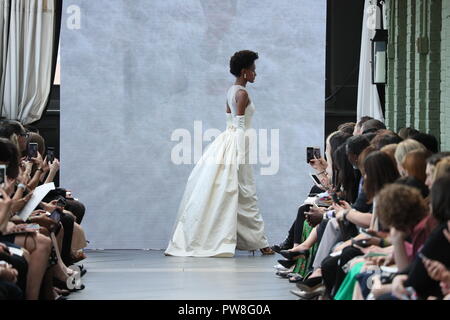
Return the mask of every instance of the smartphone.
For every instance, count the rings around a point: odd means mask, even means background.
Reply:
[[[395,273],[387,273],[385,274],[381,274],[380,276],[380,280],[381,284],[391,284],[393,280],[396,275]]]
[[[60,222],[61,214],[60,210],[56,209],[51,213],[52,214],[48,217],[53,220],[54,220],[54,221],[59,223]]]
[[[31,158],[36,158],[38,155],[38,144],[36,143],[32,143],[30,142],[27,147],[27,151],[28,159],[31,160]]]
[[[6,165],[0,165],[0,186],[1,186],[5,183],[7,178],[6,175]]]
[[[40,229],[40,225],[38,224],[27,224],[25,227],[26,229],[31,230],[38,230]]]
[[[314,182],[314,184],[318,187],[322,189],[324,189],[324,187],[322,185],[320,180],[317,175],[313,174],[310,173],[310,176]]]
[[[362,248],[366,248],[370,246],[370,242],[367,240],[352,240],[352,245],[355,245]]]
[[[23,250],[18,248],[12,247],[8,247],[9,250],[11,254],[13,254],[19,256],[23,256]]]
[[[321,152],[319,147],[314,147],[313,153],[314,157],[318,159],[321,158]]]
[[[52,164],[55,158],[54,152],[54,148],[52,147],[48,147],[47,150],[47,159],[48,163]]]
[[[387,256],[387,254],[382,253],[370,252],[366,254],[365,257],[376,257]]]
[[[57,204],[55,204],[59,207],[65,208],[63,207],[65,207],[67,203],[65,198],[60,196],[58,199]]]
[[[405,289],[407,293],[402,295],[402,300],[417,300],[417,294],[413,287],[406,287]]]
[[[368,229],[361,229],[361,233],[362,233],[368,236],[373,237],[375,236],[375,234],[371,232],[368,231]]]
[[[331,195],[334,203],[339,204],[339,201],[342,200],[338,197],[336,192],[333,192]]]
[[[330,211],[326,211],[326,216],[331,219],[331,218],[335,218],[336,216],[335,210],[328,210]]]
[[[308,165],[312,159],[319,158],[321,157],[320,150],[320,148],[318,147],[307,147],[306,152],[306,158]]]
[[[420,259],[424,261],[428,260],[430,259],[426,257],[422,252],[418,252],[418,255]]]
[[[312,147],[307,147],[306,152],[306,160],[308,164],[309,164],[312,159],[314,159],[314,148]]]

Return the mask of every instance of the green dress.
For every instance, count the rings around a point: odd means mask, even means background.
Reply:
[[[344,280],[334,298],[334,300],[352,300],[353,296],[354,289],[356,282],[357,281],[356,276],[360,271],[365,263],[366,262],[359,262],[352,267],[347,274]]]
[[[303,277],[305,277],[308,272],[311,268],[313,262],[313,258],[316,252],[318,247],[318,243],[316,243],[309,251],[309,257],[305,259],[306,258],[299,258],[293,271],[294,273],[298,273],[299,274]],[[310,226],[307,221],[304,221],[303,229],[302,234],[301,241],[304,242],[307,238],[313,229],[314,228]]]

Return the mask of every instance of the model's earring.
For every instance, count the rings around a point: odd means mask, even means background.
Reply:
[[[246,73],[244,73],[244,79],[246,79]]]

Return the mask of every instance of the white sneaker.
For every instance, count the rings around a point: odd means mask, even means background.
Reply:
[[[278,264],[273,267],[273,268],[279,271],[285,271],[289,270],[280,264]]]

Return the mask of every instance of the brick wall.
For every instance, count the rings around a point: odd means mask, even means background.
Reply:
[[[442,3],[442,21],[441,64],[441,112],[440,116],[441,128],[441,146],[442,150],[450,150],[450,1],[444,0]]]
[[[389,0],[387,4],[389,25],[388,68],[388,81],[386,91],[386,114],[387,126],[394,131],[406,126],[413,127],[421,131],[433,134],[441,140],[441,146],[443,150],[450,150],[450,84],[449,80],[450,52],[450,0]]]

